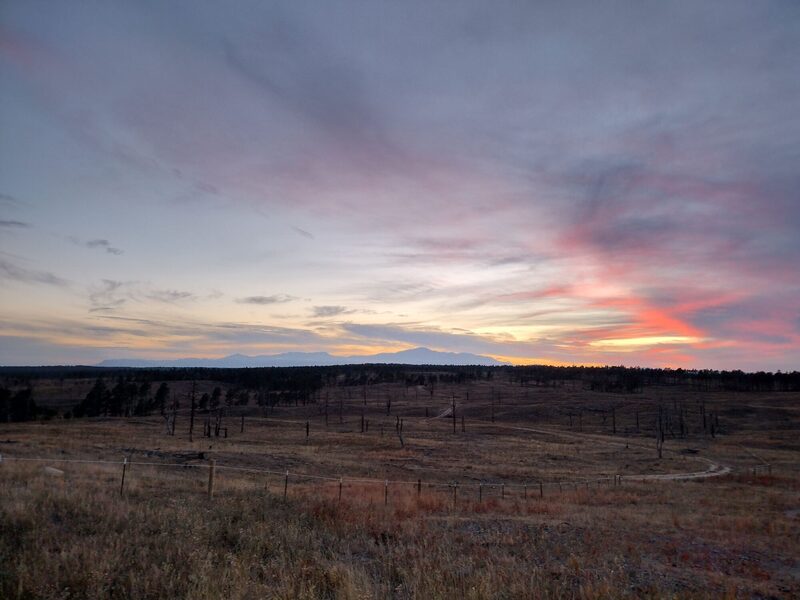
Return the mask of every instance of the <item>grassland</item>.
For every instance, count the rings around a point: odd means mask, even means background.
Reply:
[[[222,423],[229,436],[202,436],[204,415],[198,413],[191,442],[186,404],[178,413],[175,436],[166,435],[163,417],[75,419],[0,425],[0,451],[5,457],[115,461],[111,464],[6,460],[0,466],[0,596],[11,598],[298,598],[602,598],[609,597],[786,598],[800,596],[800,395],[793,393],[703,392],[677,386],[649,387],[635,394],[596,393],[575,382],[525,387],[500,380],[426,387],[389,384],[324,388],[309,402],[270,408],[253,406],[229,407]],[[657,455],[654,428],[659,409],[673,411],[661,459]],[[216,460],[214,498],[207,497],[209,460]],[[119,494],[122,456],[135,463],[127,470],[124,493]],[[62,384],[79,396],[91,381]],[[212,390],[215,381],[198,382],[197,393]],[[183,381],[174,393],[187,394],[192,383]],[[712,438],[707,421],[720,422]],[[285,470],[292,472],[284,499]],[[678,413],[684,416],[684,432],[678,430]],[[708,476],[683,480],[687,474],[703,473]],[[396,431],[402,418],[402,441]]]

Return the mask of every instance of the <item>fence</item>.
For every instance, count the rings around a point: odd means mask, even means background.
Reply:
[[[0,468],[3,462],[55,463],[116,466],[120,468],[119,494],[124,495],[126,476],[130,467],[141,466],[170,469],[208,469],[207,495],[212,499],[215,491],[215,476],[218,471],[225,471],[269,477],[278,477],[282,484],[282,493],[284,500],[288,497],[290,487],[304,481],[333,487],[334,491],[338,490],[338,499],[341,500],[347,484],[363,484],[382,488],[384,504],[389,504],[392,490],[403,488],[415,491],[419,498],[424,490],[450,491],[454,504],[461,498],[470,497],[482,502],[485,494],[492,491],[498,492],[501,499],[514,495],[519,498],[540,498],[557,493],[602,486],[617,487],[626,482],[633,483],[652,481],[671,481],[726,474],[729,470],[683,474],[617,475],[606,475],[588,478],[551,481],[539,480],[521,483],[482,481],[472,483],[452,482],[425,482],[420,478],[416,480],[395,480],[361,477],[352,477],[310,474],[287,470],[276,470],[226,464],[218,464],[213,458],[206,463],[172,463],[130,460],[126,457],[120,460],[75,459],[44,457],[14,457],[0,454]],[[762,464],[746,470],[754,475],[765,472],[772,475],[772,464]]]

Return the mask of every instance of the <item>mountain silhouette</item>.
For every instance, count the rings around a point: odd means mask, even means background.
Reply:
[[[391,353],[380,353],[371,355],[335,356],[325,352],[288,352],[279,354],[250,356],[238,353],[220,358],[139,359],[135,358],[107,359],[97,365],[103,367],[199,367],[222,368],[316,366],[327,366],[353,364],[402,364],[425,365],[467,365],[496,366],[507,364],[490,357],[468,353],[441,352],[422,347]]]

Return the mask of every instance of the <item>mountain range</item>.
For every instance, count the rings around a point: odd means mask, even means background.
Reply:
[[[496,366],[507,364],[490,357],[467,353],[440,352],[421,347],[392,353],[382,353],[369,355],[335,356],[325,352],[289,352],[277,354],[249,356],[241,354],[234,354],[220,358],[139,359],[135,358],[107,359],[96,365],[103,367],[197,367],[220,368],[323,366],[358,364],[400,364],[423,365],[465,365]]]

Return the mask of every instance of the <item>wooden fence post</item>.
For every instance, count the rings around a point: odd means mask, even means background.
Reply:
[[[482,482],[479,482],[478,488],[479,494],[479,502],[482,502],[482,490],[483,486]]]
[[[454,483],[452,487],[453,487],[453,508],[455,509],[457,501],[457,483]]]
[[[343,480],[341,476],[339,479],[339,486],[338,499],[341,503],[342,495]]]
[[[539,484],[540,493],[540,497],[544,498],[543,497],[543,484],[541,481]]]
[[[309,436],[310,426],[309,421],[306,421],[305,431],[306,435],[306,442],[308,442]]]
[[[214,477],[216,460],[211,458],[209,468],[208,491],[208,497],[213,499],[214,487]]]
[[[502,483],[501,486],[501,498],[504,498],[505,496],[505,483]]]
[[[417,488],[418,500],[421,496],[421,490],[422,488],[421,479],[418,479],[417,486]]]
[[[385,506],[388,505],[388,480],[384,480],[384,502]]]
[[[527,488],[528,488],[527,484],[525,484],[523,485],[524,495],[524,499],[527,499]]]
[[[120,490],[120,496],[122,496],[123,495],[125,479],[126,472],[128,464],[128,461],[127,457],[124,457],[123,464],[121,483]]]

